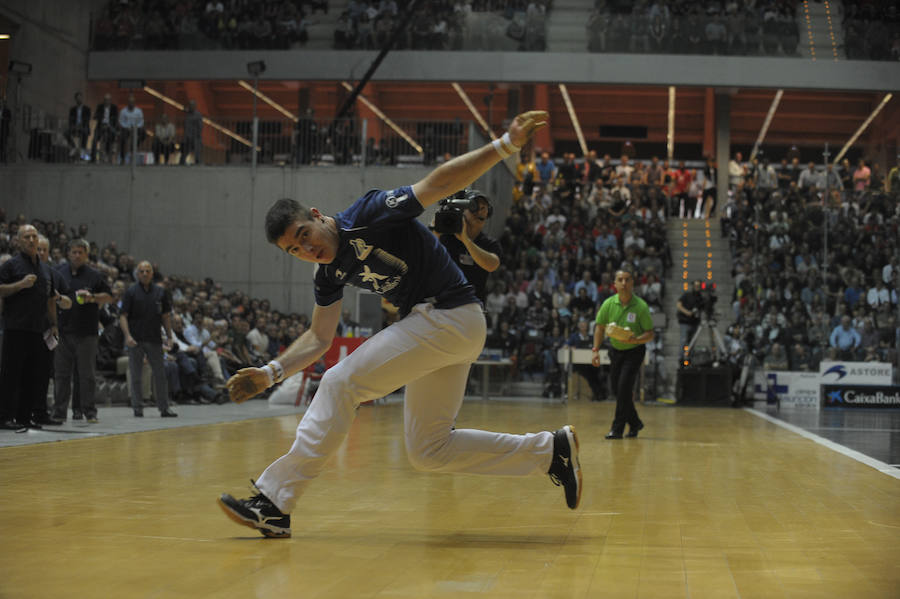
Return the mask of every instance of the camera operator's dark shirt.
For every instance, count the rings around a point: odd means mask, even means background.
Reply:
[[[702,309],[702,299],[699,293],[690,291],[683,294],[679,300],[684,308],[693,312]],[[697,316],[687,316],[679,310],[677,316],[679,323],[694,325],[698,325],[701,319]]]
[[[476,295],[484,305],[486,298],[486,283],[490,273],[479,266],[468,252],[464,244],[452,234],[442,234],[440,238],[441,243],[445,246],[453,261],[459,266],[467,280],[475,287]],[[499,242],[481,232],[473,241],[480,248],[496,255],[502,260],[502,248]]]

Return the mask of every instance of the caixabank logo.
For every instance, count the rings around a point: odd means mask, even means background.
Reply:
[[[872,408],[900,408],[900,386],[845,385],[822,385],[823,405],[827,407]]]

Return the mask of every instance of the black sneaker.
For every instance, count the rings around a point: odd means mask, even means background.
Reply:
[[[83,414],[80,412],[73,412],[73,420],[82,420],[83,418]]]
[[[291,536],[290,523],[290,515],[282,513],[265,495],[259,493],[248,499],[236,499],[229,494],[222,494],[218,501],[220,506],[229,518],[239,524],[258,529],[265,537],[282,538]]]
[[[554,433],[553,457],[548,474],[552,482],[558,486],[563,486],[568,507],[573,510],[577,508],[580,501],[582,478],[578,456],[578,442],[574,427],[568,424]]]

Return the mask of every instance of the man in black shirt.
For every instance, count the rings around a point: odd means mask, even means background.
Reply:
[[[682,353],[682,365],[686,357],[687,352],[683,349],[689,345],[699,326],[701,321],[701,315],[702,299],[701,295],[702,283],[700,280],[694,280],[692,290],[685,292],[679,299],[676,306],[678,312],[677,316],[680,328],[680,346]]]
[[[83,239],[75,239],[70,242],[68,250],[68,264],[60,265],[56,270],[65,282],[75,303],[71,309],[60,314],[61,342],[55,353],[54,410],[53,418],[65,421],[72,387],[73,371],[77,371],[78,396],[80,400],[80,410],[73,405],[73,419],[78,419],[80,412],[89,423],[97,422],[97,409],[94,402],[95,388],[95,370],[98,342],[99,306],[112,301],[112,295],[104,275],[87,264],[88,260],[89,244]]]
[[[142,417],[143,413],[141,388],[143,362],[145,355],[148,360],[152,371],[154,392],[156,403],[162,417],[177,417],[176,413],[169,409],[169,395],[162,350],[161,327],[166,327],[166,349],[170,347],[173,336],[171,318],[172,303],[168,293],[161,287],[153,283],[153,267],[149,262],[143,261],[137,265],[137,282],[128,289],[123,297],[119,321],[125,340],[128,353],[131,389],[131,400],[135,417]]]
[[[486,297],[486,286],[488,275],[500,266],[502,249],[498,241],[482,232],[486,221],[492,214],[492,207],[487,197],[480,190],[470,189],[465,192],[468,201],[477,200],[478,208],[475,213],[468,209],[463,211],[464,225],[461,233],[440,235],[439,239],[446,248],[452,259],[460,268],[468,281],[475,287],[476,295],[484,305]]]
[[[3,307],[4,329],[2,359],[0,363],[0,428],[24,432],[31,424],[31,407],[38,402],[42,357],[45,351],[45,335],[51,344],[58,338],[56,306],[50,269],[40,261],[37,253],[38,233],[32,225],[24,225],[19,228],[17,236],[19,252],[0,267],[0,297],[4,298]],[[49,328],[45,328],[45,323],[49,323]]]
[[[50,378],[53,374],[54,357],[56,350],[46,343],[41,346],[41,362],[39,383],[31,407],[31,424],[36,425],[52,425],[57,426],[63,424],[64,419],[54,419],[48,411],[47,398]],[[51,276],[52,286],[52,294],[56,303],[58,318],[72,307],[73,302],[68,296],[68,287],[60,274],[50,267],[49,272]],[[50,243],[47,237],[39,234],[37,254],[42,264],[49,266]],[[45,318],[41,328],[46,331],[49,327],[49,319]]]

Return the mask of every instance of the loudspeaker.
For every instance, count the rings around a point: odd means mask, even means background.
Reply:
[[[732,375],[731,368],[726,366],[719,367],[699,368],[685,368],[678,371],[676,393],[677,404],[689,405],[720,406],[732,405]]]

